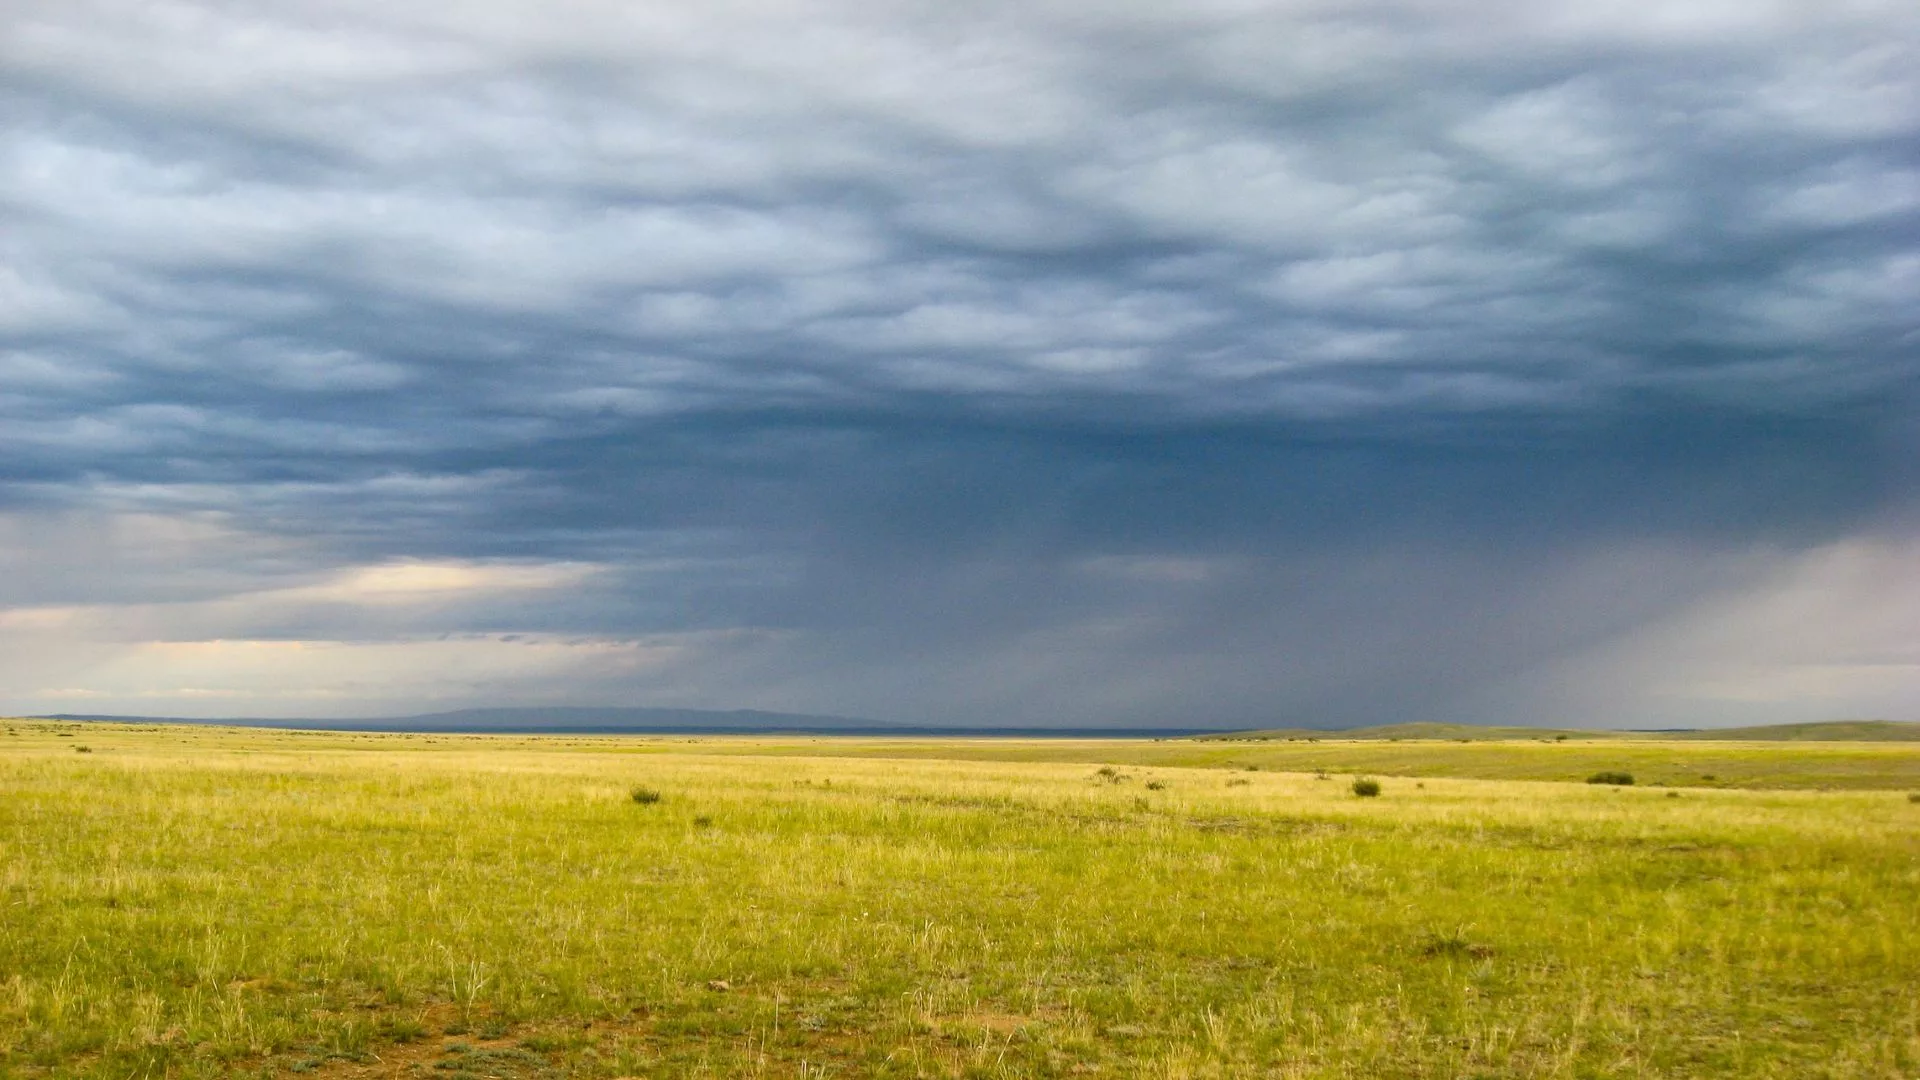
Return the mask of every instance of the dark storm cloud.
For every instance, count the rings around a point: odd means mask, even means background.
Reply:
[[[257,539],[195,573],[186,554],[111,578],[123,599],[313,587],[332,568],[406,558],[596,565],[592,587],[427,611],[353,611],[328,598],[203,616],[184,636],[749,633],[754,643],[690,665],[689,699],[967,718],[1258,719],[1279,711],[1358,720],[1470,700],[1488,682],[1616,636],[1760,574],[1748,554],[1802,552],[1909,520],[1920,387],[1920,18],[1907,5],[1226,5],[1193,7],[853,5],[208,5],[24,4],[1,39],[0,508],[21,515],[13,604],[96,601],[102,589],[48,540],[88,513],[203,521]]]

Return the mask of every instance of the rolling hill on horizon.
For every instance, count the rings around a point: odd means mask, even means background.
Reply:
[[[1084,737],[1186,737],[1199,740],[1304,741],[1320,740],[1473,742],[1553,739],[1562,741],[1658,738],[1697,741],[1920,741],[1920,721],[1846,720],[1710,729],[1639,730],[1558,728],[1421,722],[1341,728],[1289,728],[1238,730],[1187,727],[1150,729],[927,725],[842,716],[745,709],[550,706],[476,708],[388,717],[348,718],[197,718],[103,714],[43,714],[36,719],[131,723],[155,723],[378,732],[555,734],[632,733],[685,734],[817,734],[925,736],[969,735]]]
[[[1223,740],[1246,739],[1265,741],[1315,739],[1408,741],[1435,740],[1464,741],[1491,741],[1551,738],[1569,740],[1656,738],[1708,741],[1920,741],[1920,722],[1876,720],[1843,720],[1727,728],[1650,731],[1646,730],[1544,728],[1419,722],[1340,729],[1287,728],[1221,733],[1197,738]]]
[[[647,707],[536,706],[477,708],[388,717],[334,718],[177,717],[106,714],[43,714],[32,718],[63,721],[178,724],[372,732],[553,734],[805,734],[929,736],[1136,737],[1172,737],[1225,732],[1224,728],[1104,728],[917,724],[857,717],[745,709],[738,710]]]
[[[587,707],[559,706],[475,708],[389,717],[347,718],[196,718],[86,714],[59,714],[42,717],[55,720],[169,723],[375,731],[444,732],[511,732],[726,731],[913,732],[921,729],[913,725],[851,717],[771,711],[638,707]]]
[[[1706,729],[1674,734],[1678,738],[1701,740],[1820,741],[1877,741],[1900,742],[1920,741],[1920,722],[1877,720],[1839,720],[1833,721],[1752,726],[1734,728]]]

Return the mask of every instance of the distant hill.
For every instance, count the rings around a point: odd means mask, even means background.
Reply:
[[[46,719],[156,723],[223,724],[272,728],[400,732],[568,732],[572,733],[657,732],[762,732],[779,731],[831,733],[886,732],[911,733],[918,731],[914,726],[858,718],[751,710],[718,710],[630,707],[504,707],[468,709],[397,717],[345,719],[307,718],[256,718],[196,719],[169,717],[60,714]]]
[[[1674,738],[1697,740],[1813,741],[1870,741],[1901,742],[1920,741],[1920,722],[1869,721],[1838,721],[1699,730],[1672,734]]]
[[[1241,731],[1205,731],[1190,729],[1120,729],[935,727],[851,717],[767,711],[632,707],[499,707],[379,718],[193,718],[82,714],[61,714],[39,717],[53,720],[250,726],[267,728],[380,732],[493,733],[575,733],[743,734],[772,733],[923,736],[1151,738],[1272,741],[1343,740],[1374,741],[1580,741],[1626,739],[1920,742],[1920,722],[1838,721],[1726,728],[1658,731],[1591,730],[1419,722],[1343,729],[1288,728]]]
[[[1376,740],[1481,741],[1559,739],[1569,740],[1658,739],[1739,741],[1920,741],[1920,723],[1885,721],[1830,721],[1732,728],[1659,731],[1590,730],[1519,727],[1500,727],[1423,722],[1344,729],[1273,729],[1203,735],[1201,739],[1305,740],[1309,739]]]
[[[720,710],[632,707],[508,707],[470,709],[402,717],[380,722],[408,730],[451,730],[468,731],[554,729],[595,730],[685,729],[759,731],[792,730],[815,731],[873,730],[878,731],[912,731],[914,726],[860,718],[754,710]]]
[[[480,708],[404,716],[365,718],[194,718],[89,714],[41,715],[38,719],[127,723],[221,725],[293,730],[436,733],[589,734],[816,734],[915,737],[1128,738],[1179,738],[1204,733],[1202,728],[1108,728],[929,726],[841,716],[765,711],[630,707],[553,707]]]

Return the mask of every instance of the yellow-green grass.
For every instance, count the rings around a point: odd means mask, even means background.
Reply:
[[[1573,783],[1402,777],[1380,767],[1381,797],[1354,798],[1351,777],[1121,761],[1176,743],[1079,743],[1117,763],[959,760],[988,744],[956,740],[905,747],[893,742],[392,736],[0,722],[0,1075],[130,1077],[245,1075],[654,1076],[1913,1077],[1920,1065],[1920,807],[1899,790],[1812,791],[1615,788]],[[1792,746],[1764,769],[1785,778],[1808,747]],[[629,798],[638,785],[662,793],[650,806]]]
[[[1685,741],[1651,737],[1558,742],[1546,738],[1467,742],[1325,738],[1291,741],[1208,739],[1127,740],[1031,739],[904,739],[877,737],[708,738],[671,741],[674,749],[740,754],[1110,763],[1165,767],[1364,772],[1416,777],[1580,781],[1601,771],[1626,771],[1641,784],[1696,787],[1803,789],[1920,789],[1920,743]]]

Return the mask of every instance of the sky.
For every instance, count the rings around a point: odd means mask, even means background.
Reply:
[[[1651,728],[1920,715],[1920,8],[1909,0],[896,2],[10,0],[0,30],[0,712],[352,718],[504,704],[771,708],[946,725],[1329,726],[1416,720]]]

